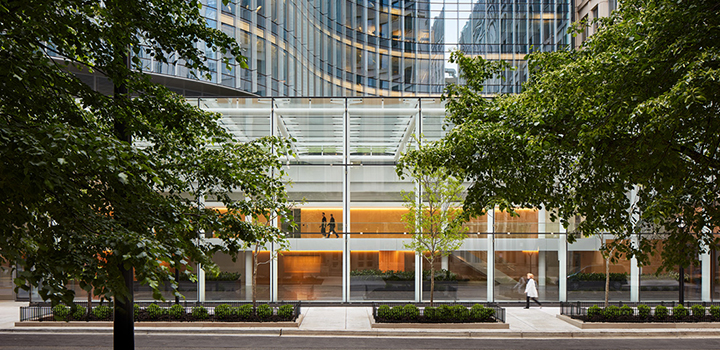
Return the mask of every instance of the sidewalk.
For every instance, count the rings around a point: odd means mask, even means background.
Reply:
[[[302,311],[304,316],[299,327],[266,327],[244,328],[220,327],[175,327],[171,328],[155,327],[143,327],[141,323],[135,323],[135,333],[182,333],[186,334],[199,333],[207,334],[211,333],[218,334],[292,336],[315,336],[392,337],[473,337],[496,338],[578,338],[627,337],[633,338],[648,337],[674,338],[691,337],[720,337],[720,328],[692,328],[692,324],[688,324],[688,328],[658,329],[581,329],[557,318],[559,307],[552,307],[524,309],[517,307],[506,308],[506,321],[509,325],[509,329],[454,329],[451,324],[447,329],[412,328],[384,329],[372,329],[372,309],[368,307],[323,307],[303,306]],[[19,307],[28,303],[21,303],[0,301],[0,333],[15,332],[41,333],[45,332],[80,333],[96,332],[105,333],[113,332],[110,327],[36,327],[32,328],[16,327],[15,323],[19,318]]]

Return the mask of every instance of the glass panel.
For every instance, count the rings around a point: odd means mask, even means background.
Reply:
[[[661,263],[661,255],[663,247],[663,243],[659,240],[655,242],[655,254],[650,259],[650,263],[640,268],[640,301],[667,301],[679,299],[679,281],[680,277],[678,268],[658,274],[656,274]],[[692,265],[689,267],[685,268],[684,299],[687,301],[700,301],[702,297],[701,292],[701,267]]]
[[[235,262],[233,262],[230,255],[220,252],[213,255],[213,260],[218,266],[221,273],[217,276],[212,276],[206,273],[205,290],[206,300],[211,301],[219,300],[228,301],[245,301],[252,300],[252,269],[253,267],[252,256],[250,252],[240,252]],[[257,300],[269,300],[270,278],[270,264],[266,263],[270,257],[269,251],[259,252],[259,262],[257,276]]]
[[[13,282],[11,266],[9,263],[3,263],[0,267],[0,300],[13,300],[15,295],[13,290],[15,286]]]
[[[281,136],[295,139],[293,147],[299,157],[290,160],[291,163],[300,164],[343,164],[343,116],[345,108],[345,100],[340,98],[336,99],[324,98],[281,98],[274,99],[276,120]]]
[[[402,234],[407,231],[401,217],[408,211],[404,206],[402,191],[410,192],[414,190],[414,185],[410,179],[401,180],[396,174],[394,166],[354,166],[349,168],[351,209],[350,218],[352,225],[351,232],[366,234],[362,237],[382,238],[397,237],[397,234]],[[392,235],[377,235],[379,234],[394,234]]]
[[[575,243],[568,245],[568,260],[567,293],[569,301],[586,300],[604,301],[606,276],[605,260],[599,251],[601,247],[601,242],[599,237],[579,238]],[[610,280],[608,297],[610,301],[630,301],[630,261],[622,259],[615,264],[610,264]]]
[[[414,252],[408,251],[386,250],[353,250],[351,254],[350,300],[413,300],[415,295],[415,284],[414,280],[415,262]],[[369,245],[378,244],[369,240],[364,240],[353,246],[365,245]]]
[[[180,298],[181,301],[197,301],[197,282],[191,281],[183,269],[180,274],[180,278],[178,284],[178,291],[184,298]],[[134,288],[134,299],[137,301],[154,301],[152,289],[148,286],[135,281],[133,288]],[[173,293],[171,285],[169,282],[159,282],[159,289],[162,296],[165,300],[174,300],[175,296]],[[197,276],[197,269],[194,263],[188,264],[193,275]],[[174,273],[175,269],[169,267],[170,273]]]
[[[279,256],[278,261],[278,299],[283,300],[320,300],[329,301],[342,299],[342,251],[289,251]]]
[[[495,301],[526,300],[524,291],[527,273],[533,273],[538,284],[539,300],[558,301],[558,287],[559,265],[557,248],[560,240],[566,237],[560,237],[541,235],[537,238],[527,238],[528,235],[520,235],[516,238],[512,235],[499,235],[495,237]]]
[[[444,300],[463,300],[482,301],[487,300],[487,251],[472,250],[474,251],[456,251],[446,257],[437,258],[434,264],[436,280],[435,281],[435,291],[433,297],[433,301]],[[423,259],[423,300],[430,301],[430,265],[426,259]]]
[[[203,98],[198,100],[199,105],[202,109],[223,114],[219,123],[228,130],[234,137],[237,141],[246,142],[270,135],[271,99],[241,98]]]

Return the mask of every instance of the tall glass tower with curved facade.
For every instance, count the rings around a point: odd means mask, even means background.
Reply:
[[[285,0],[236,0],[225,6],[218,0],[203,0],[203,13],[209,26],[216,27],[236,39],[244,50],[250,69],[228,69],[219,63],[217,53],[207,52],[213,73],[210,82],[262,96],[436,96],[441,94],[446,83],[457,80],[457,68],[448,63],[449,53],[457,49],[492,60],[503,59],[516,68],[487,83],[486,94],[518,92],[527,75],[525,55],[534,51],[552,51],[566,49],[571,45],[568,27],[572,19],[572,2],[568,0],[318,0],[305,1]],[[160,64],[144,57],[146,71],[183,78],[193,78],[193,74],[180,63],[173,65]]]

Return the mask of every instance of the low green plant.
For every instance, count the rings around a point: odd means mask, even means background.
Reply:
[[[704,317],[706,313],[706,308],[702,305],[696,304],[691,306],[691,311],[693,316],[698,317]]]
[[[185,312],[185,308],[178,304],[175,304],[168,309],[168,313],[172,318],[177,319],[181,319],[185,316],[186,310]]]
[[[449,306],[447,305],[440,305],[437,309],[436,311],[437,315],[437,319],[442,320],[446,320],[450,318],[451,316],[451,311]]]
[[[433,307],[425,307],[423,311],[424,316],[428,319],[431,320],[436,320],[438,316],[437,308]]]
[[[587,316],[588,318],[592,318],[598,316],[603,315],[603,309],[601,308],[597,305],[592,305],[594,306],[589,307],[587,311]]]
[[[673,317],[675,317],[677,319],[686,317],[689,313],[688,309],[683,306],[682,304],[678,305],[673,308]]]
[[[253,313],[253,308],[252,304],[246,304],[237,308],[236,311],[238,316],[243,319],[248,319],[252,317]]]
[[[391,308],[387,305],[380,305],[378,308],[377,312],[377,316],[380,318],[384,318],[385,319],[390,318],[390,312]]]
[[[658,305],[660,306],[656,306],[655,309],[654,316],[657,318],[664,318],[668,316],[668,308],[662,305]]]
[[[259,305],[257,309],[257,313],[258,317],[262,319],[266,319],[270,318],[273,314],[273,308],[266,304],[261,304],[263,305]]]
[[[470,310],[470,318],[477,321],[486,322],[491,320],[494,315],[495,311],[494,309],[485,307],[480,304],[474,304]]]
[[[79,305],[76,305],[75,309],[73,310],[72,315],[73,319],[78,320],[82,319],[86,314],[87,313],[87,309],[83,306]]]
[[[451,318],[460,321],[464,321],[468,319],[469,319],[470,315],[469,316],[469,311],[466,306],[460,305],[455,305],[450,308],[450,310]]]
[[[403,307],[404,315],[411,320],[416,320],[419,316],[419,310],[416,305],[411,304],[407,304]]]
[[[158,304],[152,303],[154,304],[151,304],[146,307],[146,311],[150,319],[157,319],[161,317],[161,316],[165,314],[166,310],[157,305]]]
[[[398,305],[395,306],[390,309],[390,318],[396,320],[401,320],[404,316],[404,306]]]
[[[285,304],[287,305],[283,305],[278,308],[278,315],[284,319],[291,319],[294,315],[294,306],[289,304]]]
[[[71,313],[71,309],[68,306],[60,304],[53,307],[53,315],[55,320],[58,321],[65,321]]]
[[[720,320],[720,306],[719,306],[714,305],[709,308],[709,312],[712,317],[716,320]]]
[[[113,310],[108,306],[104,305],[95,306],[92,310],[93,315],[99,319],[108,319],[112,316]]]
[[[634,313],[632,308],[631,307],[627,305],[623,305],[620,309],[620,315],[625,316],[633,316]]]
[[[615,319],[621,315],[620,308],[614,305],[610,305],[603,310],[603,315],[606,319],[611,320]]]
[[[209,317],[209,313],[207,309],[203,306],[196,306],[192,308],[191,313],[192,316],[197,319],[203,320],[208,318]]]
[[[638,314],[640,318],[645,319],[649,318],[651,313],[651,308],[648,306],[643,304],[639,304],[637,308],[638,310]]]
[[[230,305],[226,304],[220,304],[214,308],[214,315],[219,319],[226,319],[232,316],[232,309]]]
[[[139,305],[138,304],[134,304],[133,306],[134,312],[134,319],[137,321],[139,318],[140,311],[141,309]]]

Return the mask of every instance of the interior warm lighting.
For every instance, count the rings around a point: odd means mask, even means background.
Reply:
[[[522,250],[523,253],[539,253],[539,250]]]

